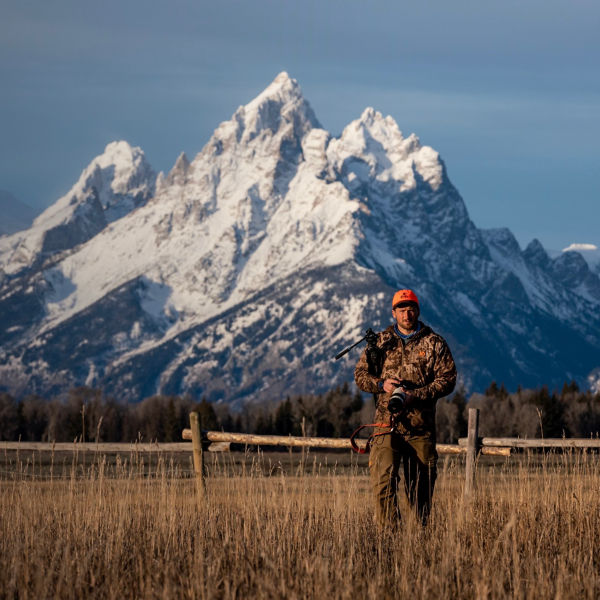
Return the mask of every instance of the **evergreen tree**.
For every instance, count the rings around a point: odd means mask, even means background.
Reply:
[[[492,381],[490,385],[485,391],[484,393],[486,397],[492,398],[496,398],[498,395],[499,390],[496,381]]]
[[[275,431],[278,435],[287,435],[296,433],[295,429],[296,422],[292,408],[291,400],[288,396],[285,401],[279,404],[276,410],[273,423]]]
[[[20,409],[20,405],[12,396],[7,393],[2,392],[0,395],[0,440],[11,440],[18,439],[21,419],[22,417]]]
[[[539,392],[533,397],[534,403],[541,409],[542,433],[543,437],[562,437],[563,434],[567,435],[565,424],[563,419],[564,407],[555,393],[550,394],[547,386],[543,386]]]
[[[180,441],[181,437],[181,429],[175,406],[175,402],[173,397],[169,397],[164,412],[164,442],[171,442]]]
[[[194,409],[198,414],[202,429],[209,431],[219,429],[219,423],[213,405],[204,398],[202,398],[201,402],[196,405]]]
[[[457,408],[456,427],[457,434],[455,438],[466,437],[468,433],[467,404],[467,399],[464,387],[460,387],[454,394],[451,401]]]

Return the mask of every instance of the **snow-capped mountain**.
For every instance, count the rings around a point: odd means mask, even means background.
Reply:
[[[191,161],[182,153],[169,173],[154,176],[141,151],[122,142],[112,144],[86,169],[72,191],[41,215],[29,230],[0,240],[0,386],[14,393],[56,393],[76,384],[99,386],[118,397],[135,400],[154,393],[192,393],[218,402],[327,390],[350,377],[358,351],[336,364],[331,356],[363,335],[367,326],[382,328],[390,322],[390,298],[397,287],[412,287],[421,297],[423,319],[447,337],[458,361],[461,379],[470,389],[481,389],[494,378],[510,387],[560,383],[571,377],[581,382],[600,365],[600,279],[574,251],[553,260],[536,240],[523,251],[508,230],[481,231],[475,227],[437,152],[414,136],[404,137],[393,119],[368,108],[336,138],[321,127],[295,80],[283,72],[260,95],[219,126],[201,152]]]
[[[600,276],[600,248],[593,244],[585,243],[573,243],[562,250],[562,253],[571,252],[578,252],[586,260],[591,270]]]
[[[77,182],[68,193],[47,209],[35,219],[31,228],[0,239],[0,272],[5,276],[15,276],[61,252],[68,251],[92,238],[111,222],[121,218],[148,200],[154,193],[156,175],[146,160],[140,148],[133,148],[125,141],[109,143],[102,155],[95,158],[83,172]]]

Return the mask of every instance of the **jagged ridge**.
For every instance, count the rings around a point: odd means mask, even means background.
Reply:
[[[0,385],[13,392],[55,393],[73,384],[98,385],[119,396],[134,399],[160,391],[197,394],[224,401],[323,390],[351,377],[352,354],[339,364],[330,360],[336,350],[356,339],[367,326],[384,327],[389,320],[388,300],[394,288],[412,286],[422,298],[424,318],[448,338],[457,357],[462,381],[475,390],[495,379],[514,387],[574,378],[582,382],[600,364],[599,278],[576,253],[568,252],[553,260],[536,240],[522,252],[509,230],[477,230],[437,153],[414,136],[404,137],[393,119],[368,108],[335,139],[322,128],[296,82],[282,72],[267,89],[220,126],[193,161],[181,154],[170,173],[155,175],[140,151],[122,142],[109,145],[103,155],[91,163],[71,192],[38,218],[30,230],[2,240],[0,304],[2,311]]]

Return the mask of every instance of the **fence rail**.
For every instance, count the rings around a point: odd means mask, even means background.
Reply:
[[[0,451],[6,450],[70,452],[74,451],[115,453],[122,452],[162,452],[185,453],[192,452],[193,444],[189,442],[159,443],[140,443],[48,442],[0,441]],[[351,449],[350,441],[346,438],[325,438],[245,434],[214,431],[202,432],[203,449],[212,452],[229,451],[231,443],[245,445],[299,447],[342,449]],[[523,439],[519,438],[493,438],[483,437],[478,440],[479,453],[485,455],[508,456],[512,449],[542,449],[546,448],[569,449],[593,449],[600,448],[600,439],[572,438]],[[457,444],[437,444],[438,454],[467,454],[468,438],[460,438]],[[181,439],[192,440],[191,429],[183,429]],[[358,438],[357,445],[364,448],[366,440]]]
[[[483,453],[486,448],[500,447],[519,448],[559,448],[563,449],[576,448],[585,449],[600,448],[600,439],[596,438],[545,438],[535,439],[513,438],[496,438],[485,437],[479,438],[478,443],[481,448]],[[458,440],[461,447],[466,447],[468,443],[468,438],[461,438]]]
[[[112,453],[129,453],[133,452],[150,453],[162,452],[175,453],[188,453],[193,451],[193,444],[188,442],[162,443],[104,443],[82,442],[59,443],[47,442],[6,442],[0,442],[0,451],[8,451],[83,452]],[[213,443],[207,449],[211,452],[216,452],[229,450],[230,443]]]
[[[209,443],[208,447],[209,451],[212,443],[221,442],[249,445],[268,446],[301,447],[339,449],[351,449],[351,444],[349,438],[332,438],[270,435],[257,435],[253,434],[211,431],[201,431],[201,437],[205,446]],[[466,454],[466,447],[456,444],[437,444],[436,447],[439,454]],[[506,456],[510,454],[510,449],[495,447],[482,448],[482,453],[492,455],[501,455]],[[192,429],[183,429],[181,438],[189,440],[193,439]],[[366,439],[357,439],[355,441],[359,447],[364,448],[366,444]]]

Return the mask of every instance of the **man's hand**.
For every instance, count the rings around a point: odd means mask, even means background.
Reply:
[[[383,385],[383,390],[387,393],[391,393],[401,384],[400,380],[393,378],[389,378],[391,379],[385,379]]]

